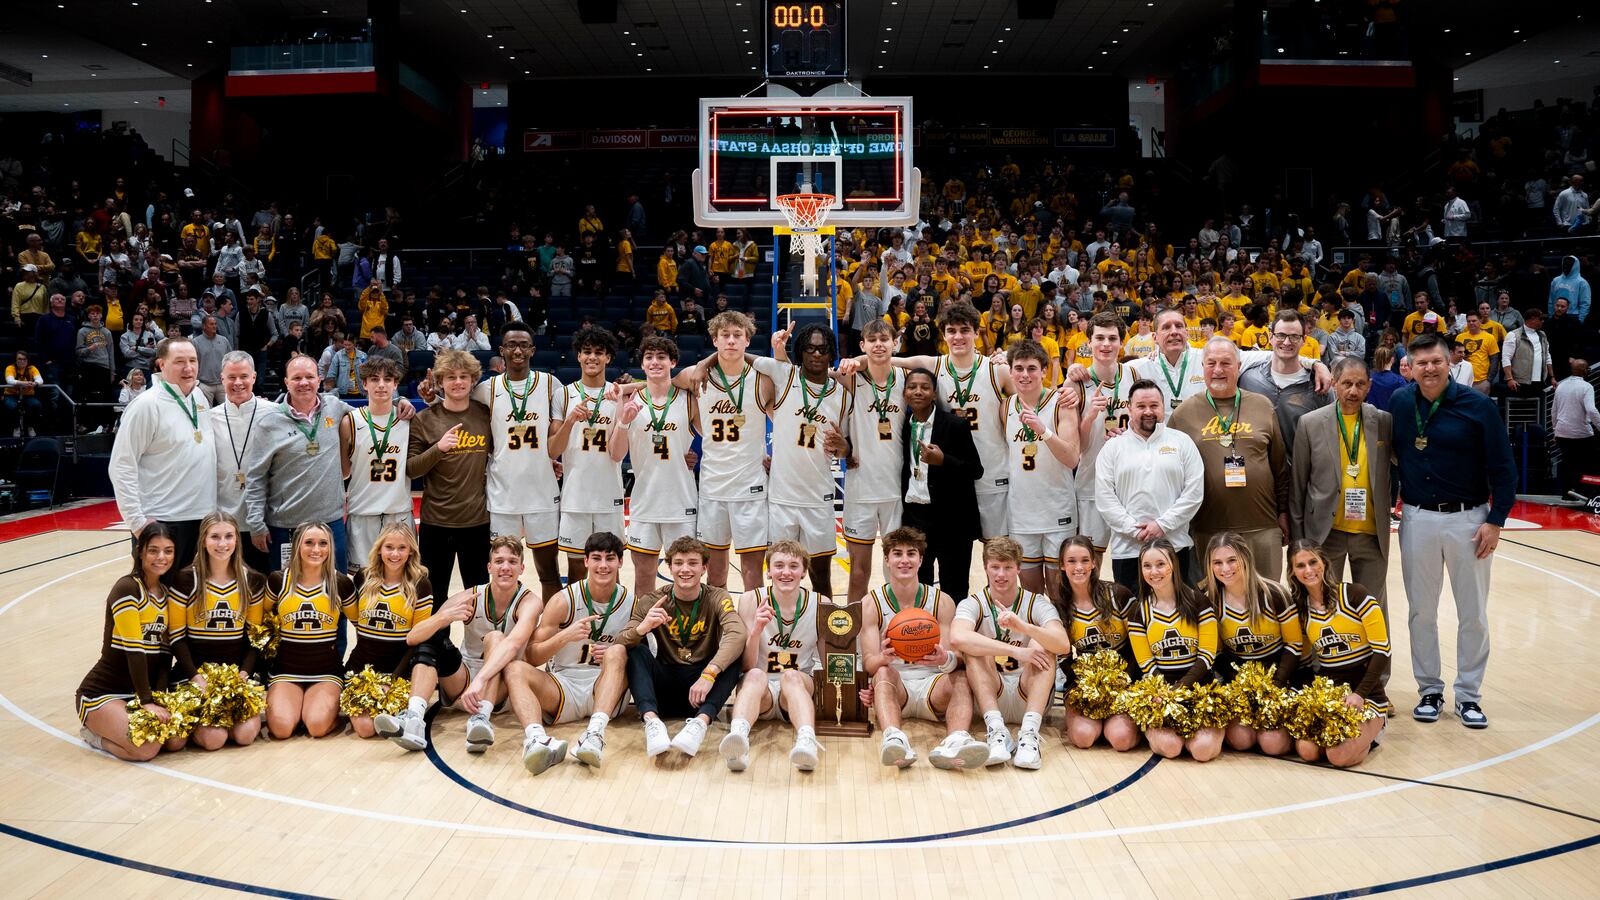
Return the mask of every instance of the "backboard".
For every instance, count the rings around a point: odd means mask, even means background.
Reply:
[[[702,226],[774,227],[788,224],[774,199],[779,195],[806,191],[836,195],[827,221],[842,225],[883,226],[914,224],[917,220],[921,176],[912,165],[912,102],[910,97],[745,97],[737,98],[703,98],[700,102],[700,162],[693,183],[696,223]]]

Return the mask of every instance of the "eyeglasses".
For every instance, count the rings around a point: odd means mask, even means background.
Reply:
[[[802,352],[807,352],[821,354],[825,354],[828,352],[828,348],[824,345],[817,345],[813,344],[802,348]]]
[[[1273,333],[1271,336],[1272,340],[1288,343],[1299,343],[1303,341],[1305,336],[1302,334]]]

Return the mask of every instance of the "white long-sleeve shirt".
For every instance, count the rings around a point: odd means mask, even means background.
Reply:
[[[1529,344],[1533,358],[1530,374],[1530,382],[1537,383],[1547,379],[1547,366],[1551,363],[1544,342],[1536,338],[1541,332],[1524,331],[1521,327],[1512,331],[1503,343],[1501,364],[1503,368],[1511,368],[1518,355],[1523,334],[1529,335]]]
[[[156,375],[149,389],[126,408],[112,448],[109,471],[118,508],[125,524],[136,534],[150,521],[197,521],[216,509],[216,458],[213,443],[215,438],[204,419],[209,406],[198,384],[181,406]],[[198,427],[189,417],[190,402],[196,405],[200,419]]]
[[[1445,235],[1452,237],[1465,237],[1467,233],[1467,224],[1471,217],[1470,207],[1461,197],[1455,197],[1444,207],[1443,216],[1445,223]]]
[[[1574,376],[1560,380],[1555,389],[1553,402],[1554,436],[1561,439],[1586,439],[1600,431],[1600,411],[1596,407],[1594,387],[1583,378]]]
[[[1108,441],[1099,454],[1095,483],[1095,501],[1112,534],[1109,550],[1112,559],[1134,558],[1141,544],[1133,535],[1139,523],[1153,519],[1177,549],[1193,545],[1188,526],[1202,501],[1204,492],[1204,463],[1190,436],[1158,423],[1149,438],[1142,438],[1132,427]]]
[[[226,399],[206,413],[212,433],[210,437],[214,442],[217,491],[217,508],[234,516],[243,529],[246,522],[245,488],[236,475],[248,473],[250,445],[255,428],[272,409],[271,405],[259,398],[253,396],[243,404],[236,405]]]
[[[1553,208],[1553,213],[1556,223],[1564,227],[1570,225],[1574,215],[1588,208],[1589,202],[1587,193],[1569,186],[1557,195]]]

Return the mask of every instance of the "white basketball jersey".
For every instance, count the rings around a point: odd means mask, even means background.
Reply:
[[[533,594],[523,585],[518,583],[512,601],[503,608],[493,602],[490,585],[474,586],[474,614],[464,625],[462,654],[476,660],[483,659],[483,639],[486,634],[495,630],[508,635],[515,624],[520,603]]]
[[[1061,464],[1045,445],[1037,432],[1030,434],[1021,421],[1023,405],[1020,397],[1013,397],[1006,405],[1007,465],[1010,481],[1009,505],[1010,531],[1015,534],[1049,534],[1073,527],[1076,510],[1076,494],[1072,470]],[[1041,397],[1037,415],[1045,426],[1057,431],[1076,426],[1075,410],[1067,410],[1065,421],[1058,421],[1058,405],[1062,395],[1060,391],[1051,391]]]
[[[1168,402],[1169,414],[1184,400],[1201,393],[1206,389],[1203,367],[1204,348],[1186,348],[1176,367],[1166,363],[1164,354],[1158,359],[1139,359],[1129,363],[1138,377],[1154,381]]]
[[[880,624],[880,633],[885,632],[897,611],[914,607],[924,609],[937,618],[939,592],[935,586],[919,584],[915,597],[891,596],[891,588],[887,584],[869,590],[868,599],[876,606]],[[939,667],[907,663],[894,656],[891,663],[903,675],[925,675],[940,672]]]
[[[553,671],[576,668],[595,668],[590,649],[594,643],[614,644],[617,638],[628,626],[632,611],[632,599],[629,590],[619,582],[609,596],[597,596],[587,593],[588,581],[581,581],[564,588],[569,609],[559,627],[566,628],[577,619],[600,614],[602,619],[591,624],[588,636],[582,640],[564,645],[548,660],[547,669]]]
[[[974,623],[976,633],[1019,648],[1031,646],[1031,638],[1019,631],[1010,631],[997,627],[996,616],[1006,608],[991,597],[987,586],[959,603],[956,616]],[[1060,621],[1060,616],[1053,603],[1043,595],[1019,588],[1019,594],[1012,611],[1030,625],[1041,627],[1053,621]],[[1019,671],[1021,666],[1018,660],[1010,656],[995,656],[996,670],[1006,673]]]
[[[847,428],[857,465],[846,470],[845,496],[851,500],[868,502],[893,501],[901,499],[900,483],[906,429],[904,391],[904,373],[892,368],[886,383],[874,383],[866,371],[858,372],[854,377],[850,395]]]
[[[843,412],[844,390],[830,379],[825,386],[804,381],[800,368],[790,365],[786,376],[776,382],[777,397],[770,411],[773,427],[773,456],[769,485],[769,501],[775,504],[799,507],[832,507],[835,491],[830,459],[824,448],[824,433],[828,423],[838,427]]]
[[[487,484],[488,508],[493,513],[523,514],[556,511],[561,493],[548,452],[549,425],[557,407],[553,400],[561,390],[561,384],[547,373],[533,371],[520,383],[511,382],[504,374],[477,386],[478,399],[489,407],[491,415],[492,453],[488,466]]]
[[[756,589],[756,604],[772,606],[774,613],[773,618],[764,626],[762,634],[767,673],[779,673],[786,669],[796,669],[805,675],[822,668],[817,646],[817,632],[816,621],[819,596],[804,588],[799,590],[792,621],[783,620],[770,586]]]
[[[693,521],[697,507],[697,489],[693,471],[685,464],[685,455],[692,447],[694,437],[688,393],[672,386],[667,396],[659,402],[651,397],[648,387],[636,395],[645,405],[629,427],[629,453],[635,477],[629,512],[631,521],[665,523]]]
[[[1006,465],[1006,440],[1003,432],[1004,414],[1002,405],[1006,398],[993,362],[985,357],[976,357],[976,367],[966,372],[957,371],[949,356],[939,356],[937,372],[937,398],[942,407],[967,421],[985,475],[975,483],[976,493],[1001,493],[1007,490],[1009,478]]]
[[[1076,472],[1076,480],[1086,494],[1093,495],[1098,453],[1110,438],[1114,429],[1127,429],[1129,417],[1126,403],[1132,383],[1138,379],[1132,363],[1118,363],[1118,376],[1109,383],[1099,381],[1091,367],[1091,379],[1083,384],[1083,399],[1078,412],[1086,414],[1096,396],[1103,395],[1108,399],[1102,422],[1090,426],[1089,435],[1083,445],[1079,465]]]
[[[396,411],[389,416],[372,417],[365,407],[346,413],[352,425],[352,467],[347,491],[346,514],[367,516],[408,513],[412,511],[411,481],[406,475],[409,434],[409,422],[400,420]],[[375,450],[374,435],[384,448],[381,457]]]
[[[765,441],[767,420],[757,398],[757,373],[748,363],[740,376],[730,381],[724,390],[721,371],[714,365],[705,382],[698,409],[699,429],[702,439],[700,466],[700,495],[708,500],[729,501],[765,498],[768,477],[764,464],[766,449]]]
[[[576,424],[570,429],[566,445],[562,450],[564,510],[571,513],[598,514],[620,511],[623,505],[624,489],[620,464],[609,459],[608,431],[616,415],[616,402],[602,399],[609,385],[592,389],[575,382],[564,387],[558,414],[564,417],[567,411],[583,404],[591,410],[591,417]]]

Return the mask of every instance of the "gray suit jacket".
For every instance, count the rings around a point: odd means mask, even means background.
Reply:
[[[1346,464],[1341,436],[1336,418],[1339,404],[1333,403],[1305,414],[1299,421],[1293,451],[1290,509],[1290,529],[1292,538],[1305,538],[1320,543],[1327,539],[1342,501],[1340,490],[1342,470]],[[1369,501],[1375,514],[1379,547],[1384,556],[1388,556],[1393,504],[1391,485],[1392,421],[1390,414],[1369,404],[1362,404],[1362,428],[1371,481]]]

